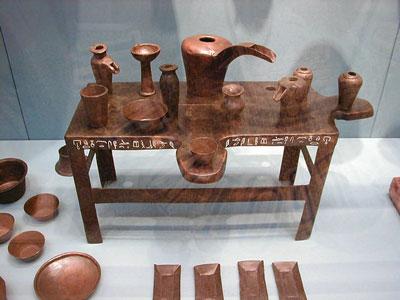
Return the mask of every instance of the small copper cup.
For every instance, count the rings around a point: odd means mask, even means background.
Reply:
[[[192,155],[194,158],[196,163],[200,165],[209,165],[214,157],[217,151],[218,146],[217,142],[213,139],[208,137],[200,137],[192,140],[189,145],[189,150]]]
[[[58,213],[59,201],[58,197],[52,194],[47,193],[43,193],[34,196],[27,200],[24,205],[24,211],[29,215],[35,219],[39,221],[47,221],[52,219],[56,217]]]
[[[228,84],[223,86],[222,91],[224,95],[224,108],[226,109],[229,118],[233,118],[238,117],[243,110],[245,106],[245,102],[243,98],[241,97],[244,92],[244,88],[241,85],[237,84]]]
[[[80,93],[84,106],[89,127],[98,128],[103,127],[107,125],[108,117],[108,90],[105,86],[97,84],[88,84],[85,88],[81,89]]]
[[[59,154],[59,159],[55,166],[55,169],[58,174],[62,176],[71,176],[73,175],[72,172],[70,159],[68,151],[66,145],[64,145],[58,150]]]

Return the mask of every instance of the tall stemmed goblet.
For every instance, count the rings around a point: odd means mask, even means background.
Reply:
[[[131,52],[132,56],[141,63],[141,85],[140,94],[143,96],[150,96],[155,94],[154,84],[153,83],[150,62],[158,56],[160,52],[160,46],[156,44],[146,43],[140,43],[142,44],[137,44],[132,47]]]

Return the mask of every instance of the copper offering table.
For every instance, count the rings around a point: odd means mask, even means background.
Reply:
[[[113,83],[113,94],[109,96],[109,119],[106,127],[94,129],[87,126],[83,103],[79,104],[65,136],[66,143],[69,150],[74,178],[87,239],[88,243],[102,243],[102,238],[95,207],[96,203],[144,202],[151,203],[187,203],[302,200],[305,204],[300,224],[296,236],[296,240],[309,239],[318,209],[323,188],[339,133],[334,119],[355,120],[373,116],[373,109],[368,101],[357,98],[349,111],[338,110],[338,96],[324,97],[311,89],[298,117],[290,117],[280,113],[280,104],[271,99],[277,87],[277,82],[242,82],[246,105],[239,118],[227,118],[223,109],[223,96],[199,97],[187,97],[186,83],[180,82],[179,116],[171,120],[164,120],[164,129],[152,134],[142,133],[123,116],[122,107],[130,101],[140,99],[140,83]],[[177,149],[177,162],[184,177],[191,182],[204,183],[215,182],[223,176],[228,155],[225,148],[241,146],[284,146],[284,150],[279,177],[280,181],[289,181],[289,185],[269,187],[233,187],[225,188],[121,189],[107,188],[107,184],[116,180],[116,173],[113,160],[112,151],[117,150]],[[211,137],[218,141],[219,149],[211,166],[196,166],[192,164],[188,149],[188,141],[194,138],[203,136]],[[84,152],[88,148],[96,157],[102,188],[92,188],[89,175],[90,166]],[[311,178],[308,185],[294,185],[300,151],[304,156]],[[306,146],[319,147],[313,163]],[[147,98],[162,102],[158,84],[155,84],[156,94]]]

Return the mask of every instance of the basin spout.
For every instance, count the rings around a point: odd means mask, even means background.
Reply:
[[[268,48],[261,45],[256,44],[248,42],[243,43],[229,47],[219,53],[216,60],[214,66],[211,68],[216,68],[220,70],[222,69],[226,69],[230,63],[238,57],[244,55],[249,55],[257,57],[267,61],[271,63],[274,63],[276,59],[276,55],[275,52]]]

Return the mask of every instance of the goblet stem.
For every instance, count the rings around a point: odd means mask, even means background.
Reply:
[[[149,96],[155,94],[154,84],[153,84],[151,68],[150,62],[141,62],[141,87],[140,94],[143,96]]]

